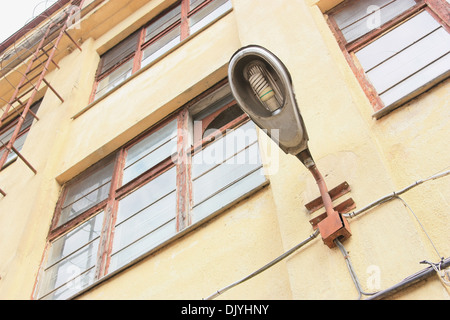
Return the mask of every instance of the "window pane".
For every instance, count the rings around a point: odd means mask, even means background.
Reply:
[[[205,132],[203,134],[203,138],[205,138],[212,133],[213,133],[217,130],[220,129],[230,123],[230,122],[243,115],[244,113],[241,108],[237,105],[235,105],[228,108],[222,112],[205,128]]]
[[[355,53],[361,65],[366,72],[393,56],[427,35],[441,27],[439,23],[425,10],[413,18],[407,21]]]
[[[171,220],[170,222],[153,231],[143,238],[122,250],[113,255],[112,254],[110,265],[110,272],[115,270],[130,262],[149,251],[150,249],[155,247],[160,244],[169,239],[176,233],[176,220]]]
[[[142,59],[141,68],[145,67],[147,65],[177,45],[181,41],[180,34],[180,26],[177,26],[166,34],[152,43],[147,47],[143,51],[143,55]]]
[[[17,120],[14,120],[16,124],[11,127],[7,130],[4,130],[0,135],[0,156],[3,155],[4,148],[10,140],[16,128]],[[29,129],[33,122],[35,118],[28,112],[20,130],[19,134]],[[14,147],[20,152],[25,142],[28,132],[26,132],[19,136],[14,143]],[[12,161],[17,158],[17,155],[11,150],[4,165],[8,165]],[[31,111],[36,114],[38,112],[41,102],[40,101],[33,104],[30,108]]]
[[[346,2],[339,11],[332,15],[348,43],[379,27],[417,4],[414,0],[398,0],[394,1],[390,0],[380,0],[376,1],[370,0],[361,0],[357,1]]]
[[[190,33],[193,34],[218,18],[227,11],[232,8],[231,1],[227,0],[215,0],[210,3],[190,17]]]
[[[83,273],[75,277],[67,284],[60,287],[47,295],[42,297],[41,300],[64,300],[68,299],[85,288],[92,284],[95,280],[95,275],[96,271],[94,267],[93,267]]]
[[[84,245],[100,236],[103,220],[103,211],[93,218],[82,224],[82,225],[70,232],[53,242],[49,255],[47,265],[51,265],[61,259],[66,257],[74,252]]]
[[[181,19],[181,5],[179,5],[173,9],[163,16],[154,22],[149,25],[146,29],[145,43],[151,39],[169,27],[177,21]]]
[[[231,158],[207,171],[193,181],[193,194],[194,206],[213,196],[222,189],[226,188],[241,179],[249,173],[254,171],[262,167],[259,157],[259,152],[257,142],[248,148],[240,152]],[[193,158],[203,156],[201,152]],[[198,161],[196,158],[194,162]]]
[[[211,144],[193,157],[192,164],[192,177],[195,179],[209,170],[242,151],[248,146],[258,141],[254,123],[250,121],[245,124],[227,133],[227,135],[221,139]]]
[[[205,98],[205,102],[202,100],[197,104],[194,105],[192,110],[194,111],[194,108],[198,106],[202,110],[192,113],[196,113],[193,116],[194,121],[201,121],[207,117],[220,109],[234,100],[234,98],[230,91],[230,89],[227,85],[226,87],[222,89],[228,93],[224,96],[220,96],[216,97],[215,94],[216,92]],[[200,107],[206,103],[208,105],[205,109]]]
[[[190,0],[190,11],[194,10],[196,8],[203,3],[207,1],[208,0]]]
[[[119,204],[118,213],[116,224],[119,224],[141,210],[158,201],[163,197],[176,189],[176,167],[174,167],[159,176],[121,200]]]
[[[126,220],[117,225],[115,231],[114,236],[113,253],[119,251],[128,245],[138,240],[144,236],[154,231],[163,225],[176,218],[176,193],[174,191],[157,201],[142,209]]]
[[[140,32],[137,31],[125,39],[102,56],[101,69],[99,71],[99,75],[103,75],[117,65],[121,63],[132,54],[136,51],[139,39]]]
[[[448,76],[450,71],[450,54],[447,54],[408,78],[404,80],[389,90],[384,93],[380,95],[380,97],[386,106],[393,104],[395,104],[412,92],[417,92],[417,94],[424,90],[429,83],[441,76]]]
[[[211,214],[228,207],[237,201],[249,195],[251,192],[267,183],[267,181],[265,177],[263,168],[261,168],[236,182],[214,196],[194,207],[192,211],[192,219],[194,223],[199,221]]]
[[[95,99],[97,99],[101,97],[119,85],[124,81],[129,78],[132,74],[133,64],[133,58],[122,65],[112,72],[106,77],[99,81],[96,92]]]
[[[27,132],[18,137],[14,143],[14,147],[20,152],[25,142],[28,132]],[[16,153],[12,150],[11,151],[9,154],[5,163],[5,165],[9,164],[12,161],[18,157]]]
[[[64,299],[69,297],[93,282],[99,244],[99,240],[103,218],[103,211],[66,235],[52,243],[51,249],[40,287],[40,298],[49,299]]]
[[[35,119],[33,115],[30,115],[32,114],[28,112],[26,116],[22,126],[21,131],[22,132],[30,127]],[[35,114],[37,114],[38,111],[41,103],[43,101],[41,101],[34,103],[30,108],[30,110]]]
[[[119,206],[115,232],[110,271],[114,270],[129,262],[140,255],[150,250],[155,246],[161,243],[176,233],[176,207],[177,203],[176,198],[176,166],[127,196],[119,202]]]
[[[450,35],[427,11],[423,11],[396,28],[390,31],[355,53],[366,73],[370,81],[377,91],[386,107],[393,104],[412,93],[425,87],[435,79],[449,72],[448,57],[450,50]]]
[[[77,178],[67,185],[67,194],[61,211],[61,215],[57,225],[59,226],[65,223],[104,200],[108,197],[114,164],[114,156],[111,156],[95,166],[84,174]]]
[[[450,36],[445,29],[441,28],[407,48],[400,53],[392,57],[367,73],[367,75],[379,94],[382,94],[390,88],[423,68],[427,67],[429,64],[450,52]]]
[[[136,177],[170,156],[177,151],[177,121],[175,120],[159,130],[153,133],[139,142],[128,150],[127,154],[123,179],[123,184],[127,183]]]
[[[4,146],[2,145],[7,145],[7,144],[10,140],[12,135],[15,130],[15,126],[12,126],[12,127],[7,130],[6,130],[1,134],[0,135],[0,144],[2,148]]]

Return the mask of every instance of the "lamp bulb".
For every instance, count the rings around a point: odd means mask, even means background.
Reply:
[[[277,99],[274,89],[269,83],[267,76],[262,67],[258,64],[254,64],[250,66],[249,65],[247,77],[250,84],[253,90],[259,99],[263,104],[269,111],[273,112],[281,108],[281,105]]]

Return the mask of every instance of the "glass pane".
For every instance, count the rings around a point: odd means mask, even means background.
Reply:
[[[193,34],[200,30],[200,29],[204,27],[218,18],[232,8],[231,1],[227,0],[215,0],[210,3],[190,17],[190,33]]]
[[[212,133],[228,124],[232,121],[243,115],[244,113],[241,108],[237,105],[235,105],[228,108],[222,112],[208,125],[203,134],[203,138],[205,138]]]
[[[99,243],[99,239],[96,240],[77,251],[65,259],[45,270],[45,275],[47,287],[47,292],[67,283],[82,273],[95,265],[97,258],[97,254]]]
[[[52,243],[51,249],[40,287],[40,297],[56,299],[57,298],[66,298],[80,290],[92,282],[96,263],[101,227],[103,220],[103,211],[66,235]],[[49,296],[45,296],[54,289],[58,289]]]
[[[176,186],[176,167],[174,167],[169,170],[135,191],[120,201],[118,211],[118,215],[116,224],[119,224],[126,219],[156,202],[166,195],[175,190]]]
[[[151,134],[130,148],[127,153],[126,163],[126,167],[152,152],[163,144],[166,143],[177,135],[177,120],[174,120],[169,123],[160,129]]]
[[[164,127],[148,136],[133,146],[128,150],[127,154],[123,179],[123,184],[127,183],[142,173],[151,168],[177,151],[177,121],[174,120]]]
[[[26,139],[28,132],[27,132],[18,137],[14,143],[14,146],[21,154],[20,150],[21,151]],[[16,153],[15,152],[11,150],[11,151],[9,154],[5,163],[5,165],[9,164],[12,161],[18,157]]]
[[[366,72],[396,54],[403,50],[415,42],[432,32],[438,29],[440,25],[426,10],[413,18],[407,21],[355,53],[361,65]]]
[[[202,175],[193,181],[193,195],[194,205],[196,205],[212,196],[222,189],[226,188],[250,173],[262,167],[259,157],[258,143],[256,143],[219,165],[206,172]]]
[[[130,262],[160,244],[169,239],[176,234],[176,220],[174,219],[169,222],[163,225],[159,228],[151,232],[146,236],[131,245],[120,251],[112,255],[110,265],[110,272],[115,270]]]
[[[428,35],[402,51],[371,70],[367,74],[371,82],[374,86],[380,95],[393,86],[397,84],[441,57],[450,52],[450,36],[445,29],[439,28],[438,30]]]
[[[208,146],[203,150],[195,155],[194,156],[192,162],[192,177],[194,179],[203,174],[214,167],[223,162],[257,141],[257,135],[254,123],[250,121],[226,134],[226,136],[221,139],[216,141]]]
[[[80,226],[53,242],[50,250],[48,259],[47,266],[51,265],[74,252],[84,245],[96,238],[100,236],[101,231],[102,227],[104,214],[101,212]]]
[[[194,121],[200,121],[212,114],[226,105],[233,101],[234,99],[233,95],[231,94],[229,86],[226,86],[219,89],[220,93],[219,91],[216,98],[216,92],[214,92],[210,95],[203,99],[193,106],[192,110],[193,116]],[[198,111],[194,109],[197,107],[202,109]]]
[[[142,69],[144,67],[177,45],[181,41],[180,32],[180,26],[177,26],[166,34],[152,43],[147,47],[143,51],[141,66]]]
[[[203,3],[207,1],[208,0],[190,0],[190,11],[194,10],[196,8]]]
[[[398,84],[392,88],[381,95],[380,97],[385,105],[386,106],[394,104],[411,93],[421,89],[429,83],[430,83],[435,79],[442,75],[448,74],[450,71],[450,54],[447,54],[431,64]]]
[[[0,134],[0,150],[9,142],[16,128],[16,125],[14,125]],[[27,114],[20,130],[20,133],[25,131],[26,130],[31,126],[35,118],[29,113],[27,113]],[[26,135],[25,133],[25,136],[19,137],[16,141],[14,145],[15,148],[20,151],[23,146],[23,145],[25,141]],[[41,101],[39,101],[31,106],[30,109],[32,112],[36,114],[38,110],[41,103]],[[14,153],[14,158],[18,157]],[[13,152],[10,153],[13,154]]]
[[[154,22],[153,22],[146,28],[146,32],[145,41],[146,42],[154,37],[172,25],[172,24],[181,19],[181,5],[179,5],[173,9],[169,12]]]
[[[3,145],[7,145],[12,135],[15,130],[15,126],[12,127],[5,131],[1,134],[0,135],[0,147],[3,147]]]
[[[379,27],[385,23],[391,20],[416,4],[415,0],[398,0],[394,1],[390,0],[380,0],[376,1],[370,0],[359,0],[345,3],[341,10],[334,14],[333,15],[337,24],[341,30],[348,43]]]
[[[95,99],[97,99],[101,97],[119,85],[124,81],[129,78],[132,74],[133,64],[133,59],[126,62],[116,69],[103,79],[99,81],[96,92]]]
[[[159,200],[137,212],[136,214],[116,226],[114,236],[113,253],[119,251],[129,244],[154,231],[176,217],[176,193],[174,191]]]
[[[237,181],[233,184],[219,193],[198,205],[193,208],[192,215],[193,223],[198,222],[209,215],[232,205],[237,201],[247,195],[254,190],[264,185],[267,181],[264,175],[263,167],[242,179]]]
[[[91,269],[80,275],[75,277],[69,282],[47,295],[42,297],[41,300],[63,300],[68,299],[93,283],[95,279],[95,275],[96,271],[95,268],[91,268]]]
[[[126,38],[103,55],[101,56],[102,60],[100,66],[102,67],[99,71],[99,75],[103,75],[116,66],[120,64],[127,58],[137,50],[137,46],[139,41],[140,33],[140,29],[134,33]]]
[[[97,189],[75,201],[71,203],[66,207],[62,208],[61,213],[61,217],[58,223],[58,227],[59,226],[71,220],[79,215],[107,198],[110,190],[110,183],[108,182],[107,184],[103,185]]]
[[[30,113],[27,113],[23,124],[21,128],[20,132],[22,132],[31,126],[34,120],[35,120],[34,116]],[[41,101],[39,101],[31,106],[30,109],[34,114],[37,114],[38,111],[41,103]]]
[[[104,200],[108,197],[112,175],[114,167],[114,155],[113,155],[93,167],[72,182],[69,182],[66,187],[68,191],[61,211],[61,215],[57,225],[59,226],[65,223]]]
[[[385,106],[391,105],[428,84],[445,73],[449,71],[448,56],[450,49],[450,35],[427,11],[423,11],[396,28],[390,31],[355,53],[366,73],[369,79],[376,89]]]

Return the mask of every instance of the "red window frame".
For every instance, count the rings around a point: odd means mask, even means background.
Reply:
[[[89,103],[96,101],[95,97],[97,93],[99,82],[105,78],[118,68],[128,61],[133,60],[132,74],[134,74],[141,69],[142,55],[144,50],[175,28],[180,27],[180,42],[188,38],[190,34],[189,18],[196,13],[214,1],[215,0],[207,0],[199,5],[197,7],[190,11],[190,0],[180,0],[175,3],[163,11],[150,21],[140,28],[138,30],[139,34],[137,47],[133,54],[131,54],[125,57],[113,68],[107,72],[101,75],[99,74],[102,64],[102,60],[101,60],[97,71],[93,88],[90,98]],[[181,13],[178,19],[162,31],[152,38],[146,41],[145,42],[146,34],[146,29],[152,24],[175,8],[181,4]]]
[[[347,42],[333,17],[333,13],[342,8],[347,2],[355,0],[346,0],[326,13],[328,25],[336,38],[339,46],[363,90],[373,107],[374,113],[382,110],[385,106],[375,89],[366,76],[365,72],[359,64],[355,54],[355,52],[373,41],[389,30],[395,27],[423,10],[425,10],[431,14],[437,22],[438,22],[450,33],[450,5],[444,0],[415,0],[416,5],[407,10],[398,16],[382,25],[381,27],[370,32],[351,42]]]
[[[104,218],[96,266],[97,270],[96,279],[99,279],[108,274],[112,255],[114,231],[117,218],[119,202],[134,191],[171,169],[176,167],[177,233],[191,225],[190,214],[192,195],[191,162],[192,156],[213,142],[217,133],[225,135],[229,129],[233,129],[250,120],[246,114],[242,114],[217,130],[214,134],[208,135],[195,143],[184,133],[189,131],[191,121],[189,109],[193,104],[218,89],[228,82],[226,78],[180,109],[130,141],[114,152],[89,168],[63,186],[55,211],[47,239],[47,247],[44,254],[43,262],[52,242],[76,228],[102,211],[104,211]],[[76,182],[78,178],[110,161],[112,156],[114,163],[114,168],[112,174],[108,197],[102,201],[63,224],[58,226],[58,221],[61,217],[61,211],[71,183]],[[153,133],[159,130],[175,119],[177,120],[177,151],[175,156],[172,154],[151,168],[141,173],[122,186],[122,179],[128,150]],[[205,129],[210,122],[230,107],[237,105],[234,100],[207,117]]]

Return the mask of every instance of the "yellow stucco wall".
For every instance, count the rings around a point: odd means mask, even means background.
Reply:
[[[310,138],[310,148],[330,189],[346,180],[353,191],[344,197],[352,197],[358,209],[385,195],[449,167],[450,159],[446,141],[450,135],[449,79],[379,120],[372,119],[372,108],[341,53],[320,9],[329,7],[333,1],[286,0],[281,2],[254,0],[233,0],[233,11],[199,34],[190,38],[169,54],[125,83],[122,87],[87,108],[100,54],[119,41],[123,30],[135,30],[167,2],[140,1],[134,12],[117,20],[105,19],[91,37],[83,38],[82,52],[74,51],[59,62],[61,69],[48,75],[66,101],[62,104],[49,90],[38,113],[40,120],[34,124],[22,152],[38,171],[36,176],[19,160],[0,173],[0,187],[9,193],[0,203],[0,299],[27,299],[31,297],[61,185],[113,151],[226,76],[228,62],[232,54],[243,45],[254,44],[265,46],[279,57],[290,70],[300,107]],[[313,232],[309,220],[321,212],[310,215],[303,206],[318,196],[319,192],[311,175],[294,157],[282,154],[264,134],[260,134],[260,144],[272,146],[263,156],[267,164],[272,156],[275,166],[267,169],[270,185],[126,270],[103,282],[83,295],[80,299],[201,299],[249,274],[305,239]],[[365,291],[374,266],[379,270],[380,290],[393,285],[424,267],[418,263],[423,260],[438,261],[433,247],[410,211],[399,201],[391,201],[349,221],[353,236],[344,243]],[[222,295],[221,299],[354,299],[358,295],[339,249],[328,249],[319,237],[290,257],[264,273]],[[443,178],[420,186],[404,195],[441,254],[446,258],[450,253],[449,228],[450,178]],[[436,277],[395,297],[401,299],[449,299],[449,293]],[[110,6],[86,18],[85,26],[93,25],[101,16],[110,17],[114,6]]]

